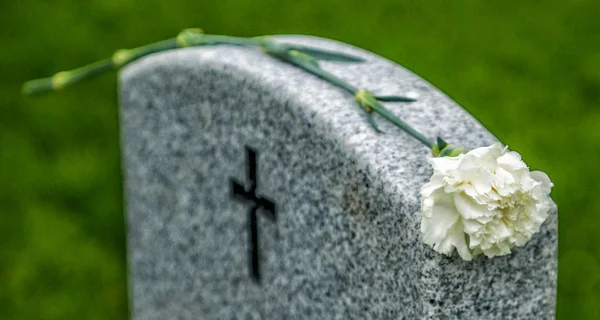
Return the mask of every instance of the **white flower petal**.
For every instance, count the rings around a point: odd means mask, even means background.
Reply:
[[[429,197],[434,192],[438,189],[442,188],[444,186],[442,178],[442,176],[438,175],[432,177],[429,183],[425,184],[421,189],[421,196],[424,198]]]
[[[483,173],[479,175],[478,175],[471,180],[471,183],[477,193],[481,195],[485,194],[491,191],[493,186],[493,182],[489,174]]]
[[[454,201],[456,208],[460,214],[464,219],[477,219],[492,215],[486,207],[478,204],[465,194],[463,193],[454,193]]]
[[[521,157],[519,153],[512,151],[506,153],[499,157],[498,156],[497,162],[499,166],[508,170],[514,171],[518,170],[527,169],[527,165],[521,160]]]
[[[431,163],[434,172],[438,172],[443,174],[449,172],[454,171],[460,164],[463,155],[456,157],[442,157],[432,158],[428,161]]]
[[[541,183],[542,192],[548,194],[550,193],[551,189],[553,186],[553,184],[547,174],[541,171],[533,171],[529,173],[533,179]]]
[[[446,241],[450,243],[454,247],[455,247],[460,257],[464,260],[468,261],[472,260],[473,256],[469,249],[461,223],[456,223],[453,228],[449,231],[448,236]]]
[[[502,186],[506,186],[514,184],[516,181],[513,175],[508,171],[501,167],[496,169],[495,174],[496,181],[496,185]]]
[[[484,222],[480,222],[476,220],[472,219],[463,219],[464,231],[465,233],[470,234],[475,234],[480,231],[485,224]],[[479,240],[475,237],[471,237],[470,242],[470,246],[472,246],[475,242],[479,243]]]
[[[447,235],[449,231],[460,218],[459,213],[455,210],[452,202],[449,199],[445,201],[439,201],[431,208],[430,218],[425,218],[422,220],[421,229],[424,234],[424,241],[428,244],[432,245],[441,243]]]
[[[503,155],[506,150],[501,144],[497,143],[486,147],[482,147],[474,149],[468,152],[464,157],[472,157],[482,159],[486,161],[494,160]]]

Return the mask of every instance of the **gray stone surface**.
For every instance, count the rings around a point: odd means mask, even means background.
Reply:
[[[131,299],[133,319],[549,319],[554,317],[557,258],[557,228],[556,209],[532,241],[509,256],[463,262],[458,256],[444,257],[420,242],[419,190],[433,172],[426,161],[430,151],[409,136],[376,116],[384,135],[374,133],[351,95],[307,73],[263,54],[257,49],[223,46],[178,50],[146,57],[121,72],[121,113],[126,191]],[[377,94],[413,94],[420,100],[413,104],[387,103],[386,107],[430,137],[440,135],[470,149],[497,141],[481,124],[435,87],[390,61],[348,45],[314,37],[284,36],[280,40],[332,49],[360,55],[369,61],[362,64],[322,63],[324,68],[360,87],[367,87]],[[258,151],[258,193],[276,203],[276,220],[268,219],[264,211],[258,211],[261,282],[254,282],[249,268],[249,205],[232,198],[231,178],[248,182],[245,145]]]

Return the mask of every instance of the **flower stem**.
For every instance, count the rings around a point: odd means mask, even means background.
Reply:
[[[177,38],[173,38],[165,40],[143,46],[131,49],[123,49],[119,50],[114,53],[112,58],[115,68],[119,68],[133,61],[145,56],[155,53],[173,49],[178,48]]]
[[[146,55],[162,51],[173,49],[179,47],[175,38],[170,39],[158,42],[132,49],[121,49],[116,51],[111,58],[106,59],[72,70],[59,72],[51,77],[32,80],[25,83],[22,88],[23,94],[36,94],[60,90],[66,87],[84,80],[98,75],[106,71],[112,70],[123,66]]]
[[[383,107],[380,103],[377,103],[376,106],[372,107],[374,111],[378,113],[382,116],[418,140],[430,149],[434,146],[434,142],[422,134],[400,119],[388,110]]]
[[[104,72],[122,67],[140,58],[155,53],[185,47],[223,44],[245,46],[259,46],[260,38],[245,38],[217,35],[204,35],[200,29],[186,29],[180,33],[177,37],[131,49],[121,49],[116,51],[111,58],[106,59],[72,70],[59,72],[51,77],[27,81],[23,86],[21,91],[25,94],[38,94],[53,91],[57,91],[76,83],[86,79],[91,78]]]
[[[354,95],[358,90],[358,89],[345,81],[330,73],[324,70],[319,66],[317,61],[309,56],[298,51],[292,50],[287,52],[287,54],[284,59],[285,60],[304,70],[317,76],[322,79],[327,81],[334,85],[339,87]]]
[[[370,113],[374,111],[421,142],[429,148],[433,148],[435,143],[400,119],[384,107],[381,101],[409,102],[414,100],[409,98],[397,96],[383,97],[379,99],[366,90],[359,89],[331,73],[324,70],[320,67],[318,61],[323,60],[350,62],[363,62],[362,58],[353,55],[296,45],[276,43],[269,37],[261,37],[247,38],[204,34],[201,29],[185,29],[174,38],[131,49],[122,49],[115,52],[112,57],[73,70],[60,72],[51,77],[29,81],[24,84],[22,89],[24,94],[35,94],[59,90],[70,85],[95,76],[109,70],[117,69],[147,55],[176,48],[222,44],[242,46],[260,46],[266,53],[292,64],[352,94],[367,113],[369,123],[380,133]]]
[[[113,69],[113,63],[111,59],[106,59],[69,71],[60,72],[51,77],[27,81],[22,88],[22,92],[25,94],[37,94],[47,92],[54,90],[59,90],[71,84],[99,74],[105,71]]]
[[[368,116],[369,123],[373,126],[376,131],[380,132],[369,113],[373,111],[377,112],[383,117],[391,122],[418,140],[430,149],[434,146],[435,143],[403,121],[388,110],[367,90],[360,90],[329,72],[322,69],[316,60],[305,54],[292,50],[283,54],[277,50],[273,50],[273,54],[280,58],[293,64],[298,67],[319,77],[345,90],[354,95],[356,99],[363,107]],[[269,47],[265,50],[269,53]]]

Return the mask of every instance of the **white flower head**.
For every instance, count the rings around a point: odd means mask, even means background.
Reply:
[[[429,159],[434,171],[429,183],[425,184],[421,190],[422,201],[421,208],[421,231],[424,242],[439,253],[451,255],[455,248],[462,259],[470,260],[475,256],[482,253],[489,257],[510,254],[512,247],[524,245],[540,227],[547,217],[553,203],[549,195],[553,184],[545,173],[538,171],[530,171],[517,152],[511,151],[499,144],[495,144],[488,147],[481,147],[453,157],[436,157]]]

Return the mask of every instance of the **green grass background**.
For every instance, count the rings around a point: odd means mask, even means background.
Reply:
[[[532,168],[545,170],[556,184],[552,195],[559,206],[560,225],[558,319],[600,319],[600,130],[600,4],[597,0],[509,1],[436,1],[365,1],[197,0],[193,1],[135,0],[0,0],[0,319],[124,319],[128,316],[125,240],[115,74],[106,75],[56,95],[33,98],[19,96],[21,81],[50,74],[108,56],[117,48],[136,46],[170,37],[185,27],[199,26],[212,33],[246,36],[285,33],[311,34],[336,39],[360,46],[400,63],[441,88],[474,115],[512,149],[518,150]]]

